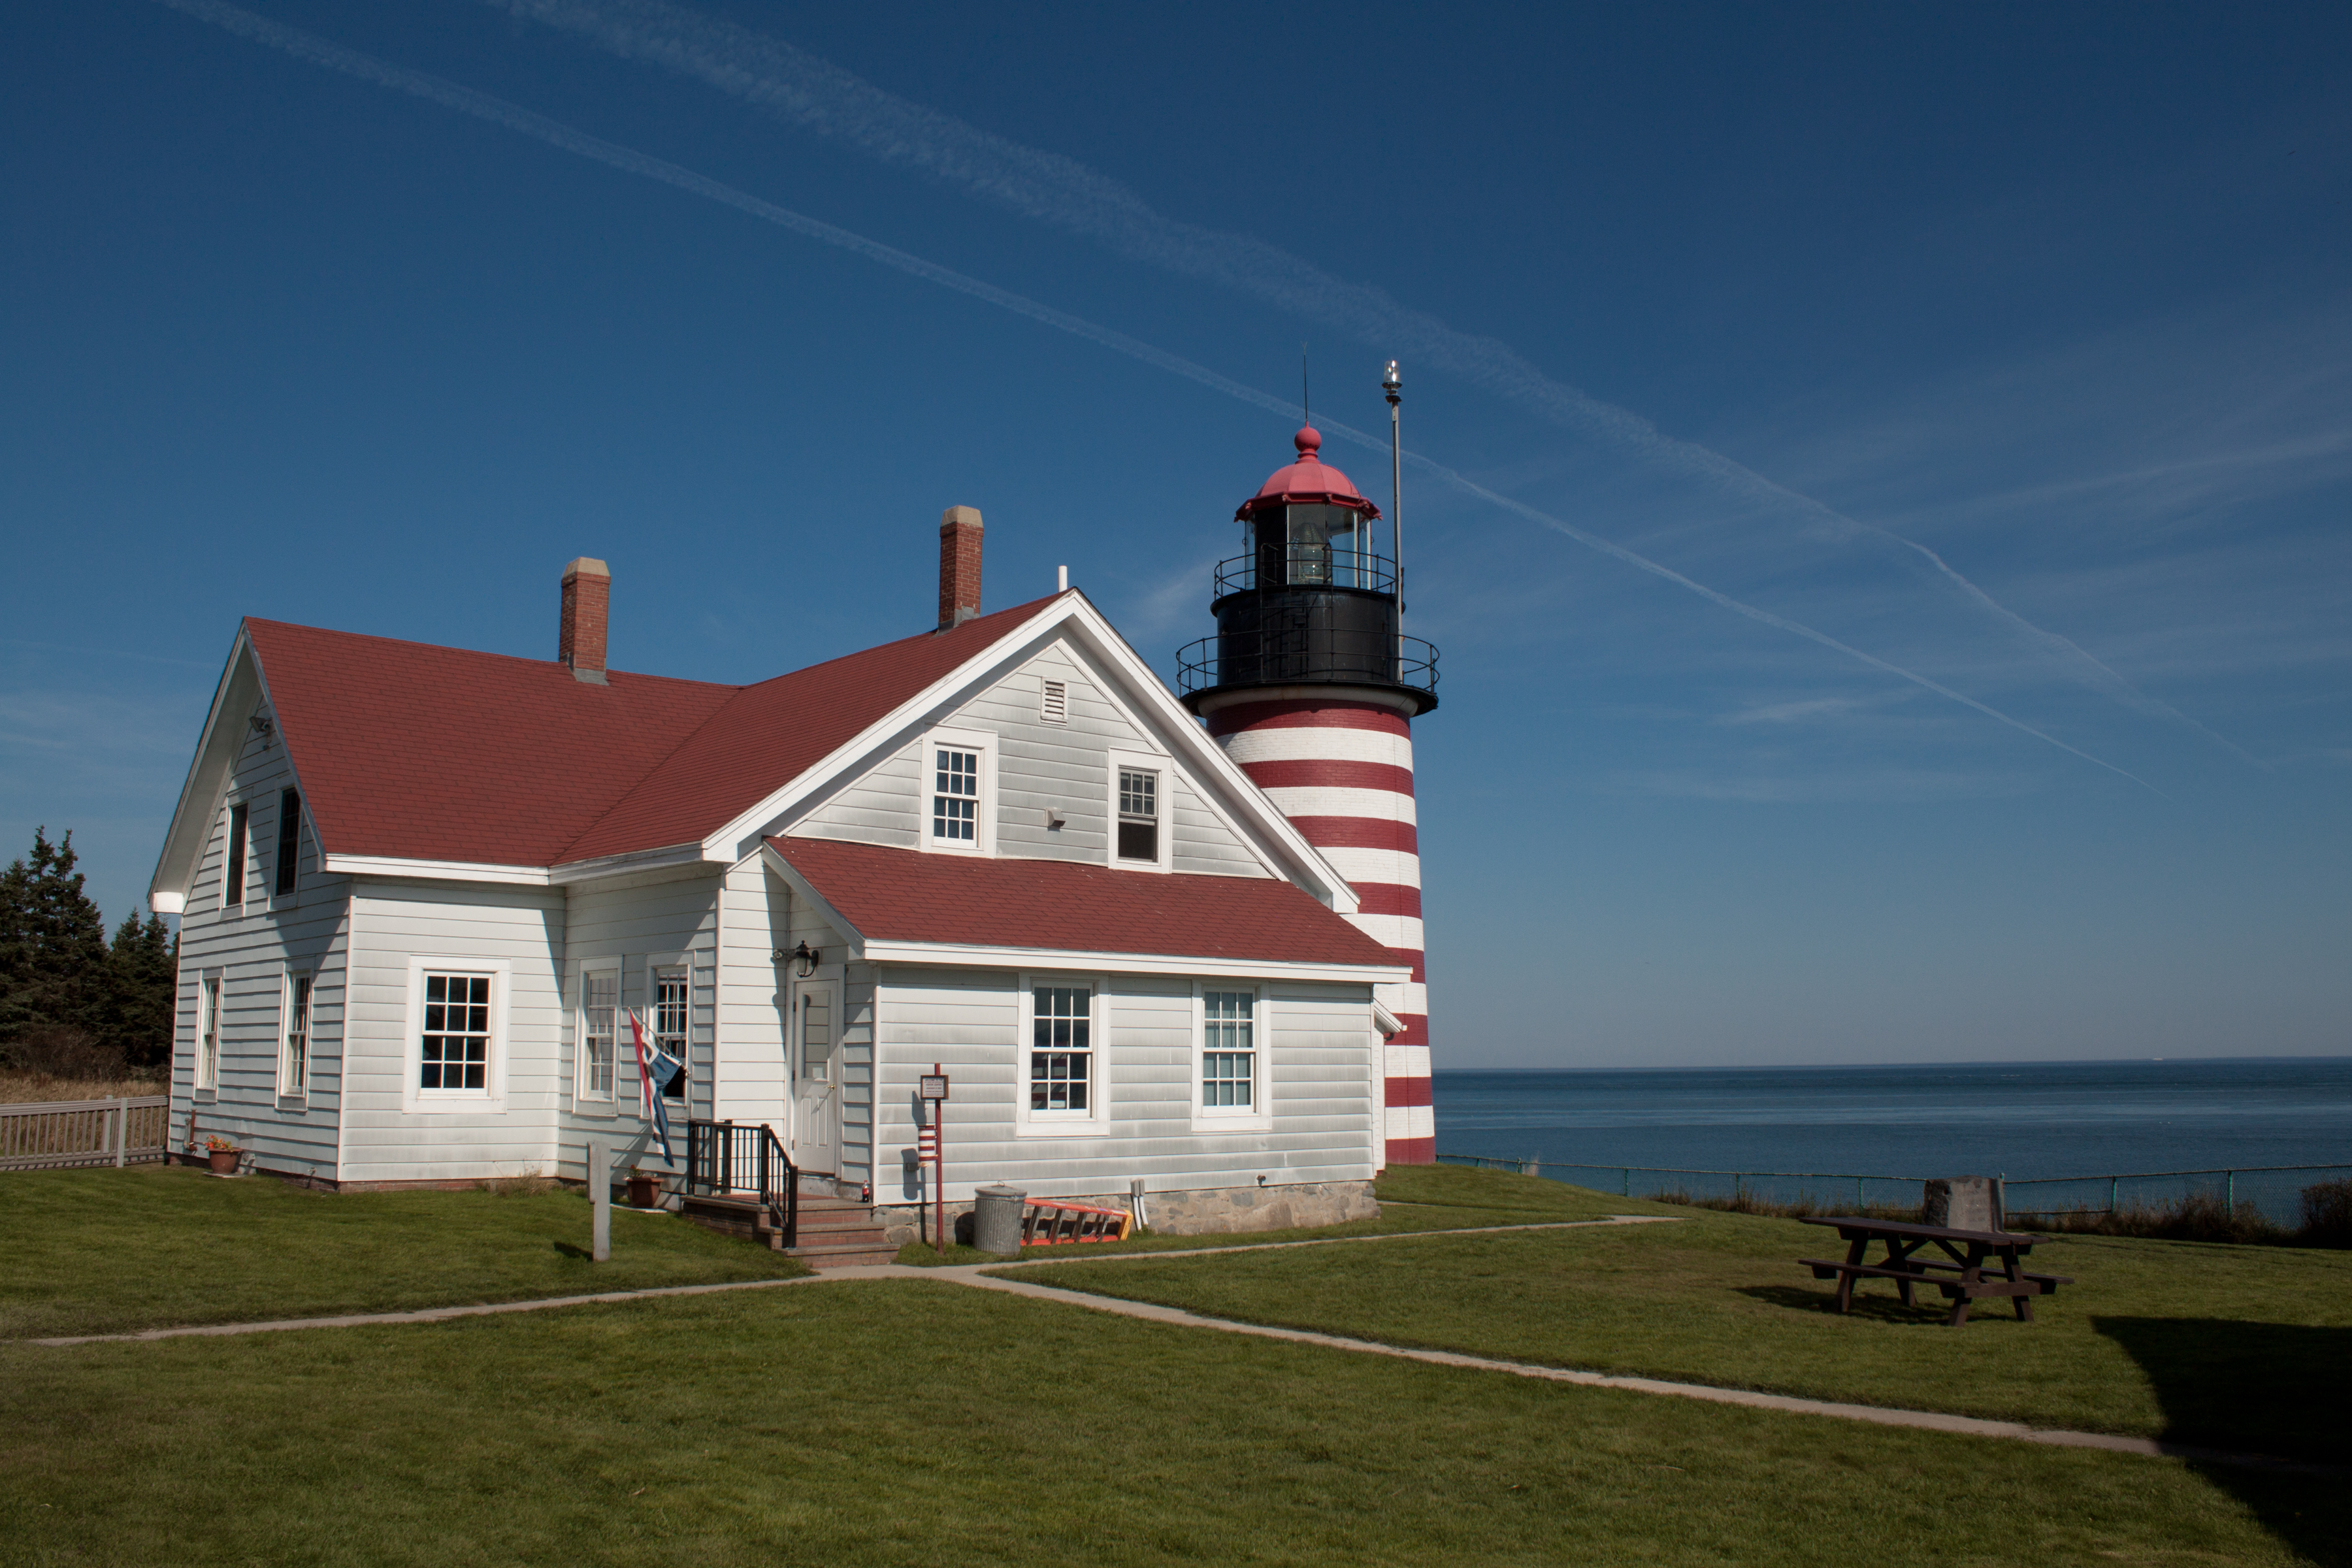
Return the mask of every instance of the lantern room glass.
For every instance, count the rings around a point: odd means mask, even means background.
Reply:
[[[1294,585],[1353,587],[1371,585],[1369,530],[1364,519],[1351,508],[1326,503],[1304,503],[1265,509],[1250,520],[1248,547],[1256,557],[1256,580],[1260,587]]]

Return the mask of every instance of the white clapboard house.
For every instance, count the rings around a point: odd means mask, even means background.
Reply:
[[[1357,894],[1077,590],[980,615],[980,516],[958,507],[944,521],[937,628],[747,687],[671,679],[605,668],[608,569],[583,558],[563,573],[559,658],[541,661],[250,619],[237,631],[152,885],[151,906],[183,921],[173,1136],[228,1136],[264,1171],[362,1189],[582,1173],[588,1139],[617,1141],[625,1165],[663,1166],[646,1121],[632,1022],[686,1066],[667,1089],[679,1168],[689,1121],[766,1127],[800,1173],[885,1208],[919,1204],[918,1076],[945,1070],[945,1197],[961,1205],[978,1184],[1011,1183],[1039,1197],[1123,1199],[1141,1178],[1157,1224],[1181,1229],[1322,1221],[1370,1212],[1370,1179],[1383,1163],[1383,1039],[1402,1026],[1374,993],[1409,979],[1396,953],[1351,923]]]

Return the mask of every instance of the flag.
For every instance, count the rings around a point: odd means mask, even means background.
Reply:
[[[649,1041],[635,1011],[627,1013],[636,1050],[643,1115],[653,1127],[663,1152],[665,1163],[674,1163],[664,1089],[676,1074],[684,1072],[684,1060],[664,1053],[656,1043]]]

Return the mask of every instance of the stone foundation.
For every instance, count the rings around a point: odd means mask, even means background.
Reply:
[[[1149,1192],[1144,1195],[1144,1218],[1154,1234],[1181,1236],[1230,1234],[1322,1226],[1379,1216],[1370,1181]],[[892,1246],[928,1239],[931,1211],[928,1205],[876,1205],[872,1215]],[[950,1238],[970,1242],[972,1203],[950,1200],[944,1207]],[[1129,1208],[1129,1194],[1057,1196],[1062,1201],[1120,1210]]]

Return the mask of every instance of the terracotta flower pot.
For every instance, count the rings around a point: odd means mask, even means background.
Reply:
[[[240,1151],[235,1150],[209,1151],[208,1157],[210,1170],[214,1174],[229,1175],[236,1173],[240,1157]]]
[[[632,1207],[649,1208],[658,1205],[660,1194],[659,1184],[655,1177],[632,1173],[627,1184],[627,1202]]]

